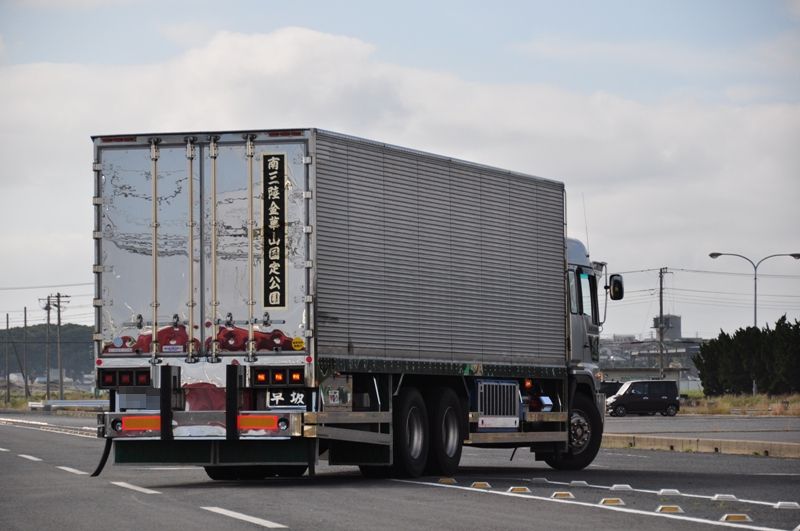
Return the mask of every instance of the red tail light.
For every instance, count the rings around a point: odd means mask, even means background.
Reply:
[[[129,386],[133,385],[134,380],[132,371],[120,371],[118,375],[119,385],[122,386]]]
[[[136,386],[150,386],[150,375],[149,371],[136,371]]]
[[[116,372],[111,371],[100,370],[100,387],[112,387],[116,385]]]

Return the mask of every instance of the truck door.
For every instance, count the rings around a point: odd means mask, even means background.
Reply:
[[[298,354],[306,349],[310,303],[307,265],[310,259],[308,208],[309,190],[307,171],[307,146],[304,138],[291,139],[253,134],[243,142],[241,135],[230,139],[227,135],[211,138],[204,148],[203,166],[204,184],[203,220],[204,226],[204,316],[211,325],[206,333],[209,339],[218,338],[217,348],[221,354],[246,351],[246,333],[253,325],[256,331],[257,349]]]
[[[578,358],[576,361],[599,363],[599,323],[596,284],[596,278],[593,270],[577,266],[574,270],[570,270],[569,286],[572,327],[571,339],[573,359]]]

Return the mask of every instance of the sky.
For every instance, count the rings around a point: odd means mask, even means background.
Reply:
[[[608,262],[611,272],[625,272],[626,300],[609,303],[603,335],[650,337],[659,306],[659,269],[665,266],[663,312],[682,316],[684,337],[711,337],[753,324],[753,266],[738,257],[709,258],[710,251],[739,254],[756,261],[773,254],[800,253],[800,0],[551,1],[300,1],[0,0],[0,322],[8,312],[11,326],[21,325],[26,305],[30,324],[45,321],[40,299],[57,292],[71,295],[63,320],[85,324],[92,323],[92,134],[318,127],[563,181],[567,188],[568,234],[587,242],[593,259]],[[800,320],[800,260],[779,255],[758,267],[758,323],[765,327],[784,315]]]

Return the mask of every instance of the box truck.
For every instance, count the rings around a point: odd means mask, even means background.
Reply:
[[[97,387],[108,391],[111,407],[99,417],[98,436],[106,439],[105,452],[95,473],[99,474],[112,450],[115,464],[187,464],[203,466],[211,479],[244,479],[311,474],[321,459],[332,465],[357,465],[366,476],[454,474],[464,447],[527,448],[556,469],[581,469],[590,463],[600,448],[606,400],[598,391],[599,285],[614,300],[624,294],[620,275],[608,275],[604,263],[591,262],[583,244],[566,237],[564,184],[555,181],[313,128],[155,134],[119,134],[94,137],[95,344]]]

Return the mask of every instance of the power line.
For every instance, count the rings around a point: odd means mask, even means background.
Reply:
[[[728,276],[743,276],[752,278],[754,274],[748,273],[739,273],[733,272],[715,271],[691,269],[671,268],[672,270],[690,273],[723,275]],[[760,274],[759,278],[767,277],[772,278],[795,279],[800,279],[800,275],[790,275],[768,274]]]
[[[26,286],[4,287],[0,287],[0,291],[24,290],[43,289],[56,288],[78,286],[91,286],[95,284],[90,282],[91,283],[74,283],[66,284],[46,285]]]

